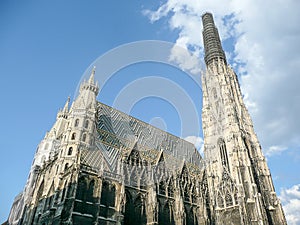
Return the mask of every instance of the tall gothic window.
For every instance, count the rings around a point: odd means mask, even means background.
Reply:
[[[72,133],[71,140],[75,140],[76,136],[76,133]]]
[[[125,214],[124,219],[124,225],[145,225],[147,224],[146,209],[145,202],[141,196],[139,195],[137,195],[134,199],[129,192],[126,192]],[[160,224],[164,224],[166,223],[162,223]]]
[[[85,142],[86,140],[86,136],[85,132],[82,136],[82,141]]]
[[[185,218],[186,222],[185,220],[186,223],[184,224],[189,225],[193,225],[198,224],[196,220],[196,217],[194,213],[193,208],[188,205],[185,205],[185,216],[186,214]]]
[[[64,171],[65,173],[68,168],[69,166],[69,163],[66,163],[64,169]]]
[[[91,180],[89,184],[89,185],[86,195],[86,200],[90,202],[93,202],[94,198],[93,194],[94,192],[95,180]]]
[[[100,216],[106,218],[110,218],[114,215],[114,211],[113,207],[115,207],[115,194],[116,196],[115,189],[115,185],[105,180],[104,180],[102,184],[101,198],[100,201]],[[99,223],[102,224],[104,223]],[[106,224],[105,222],[104,224]]]
[[[85,201],[85,198],[88,187],[87,189],[87,183],[84,177],[80,177],[78,181],[76,195],[76,199],[78,199],[84,201]]]
[[[100,202],[102,206],[103,205],[109,207],[114,207],[115,205],[115,186],[106,181],[104,181],[102,185],[101,198]]]
[[[87,120],[86,119],[84,127],[87,129],[89,126],[89,121]]]
[[[73,148],[71,146],[68,150],[68,155],[72,155]]]
[[[173,208],[171,203],[167,202],[163,205],[163,203],[159,201],[158,202],[159,206],[158,215],[158,224],[169,225],[175,225],[174,217],[173,212]]]
[[[229,171],[229,166],[227,152],[226,145],[224,139],[220,138],[218,141],[219,150],[220,150],[221,161],[222,165],[226,167]]]
[[[77,127],[79,124],[79,119],[76,119],[75,122],[74,126]]]

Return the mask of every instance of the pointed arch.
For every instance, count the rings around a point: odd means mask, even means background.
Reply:
[[[73,149],[73,147],[69,147],[68,152],[67,156],[68,154],[69,156],[72,155]]]
[[[136,216],[137,223],[135,224],[145,224],[147,223],[146,216],[146,208],[145,203],[142,197],[140,196],[142,195],[138,195],[135,200],[134,203],[135,212]]]
[[[192,207],[185,205],[185,221],[186,223],[184,224],[189,225],[194,225],[198,224],[196,222],[196,217],[194,212],[193,207]]]
[[[74,123],[74,127],[78,127],[79,123],[79,119],[76,119]]]
[[[124,221],[124,225],[146,225],[147,223],[146,213],[145,208],[145,203],[141,195],[140,194],[138,195],[134,198],[132,194],[128,191],[125,192],[126,198],[125,208]]]
[[[224,167],[228,170],[229,170],[229,168],[228,155],[226,146],[225,142],[223,138],[219,138],[218,141],[218,145],[220,153],[221,158],[221,162]]]
[[[69,167],[69,163],[66,163],[64,167],[64,172],[66,172]]]
[[[71,139],[71,140],[75,140],[76,138],[76,132],[74,132],[73,134],[72,132]]]
[[[115,198],[116,192],[115,194],[116,188],[115,190],[115,185],[114,185],[109,182],[105,180],[104,180],[102,184],[101,196],[100,203],[101,205],[109,207],[114,207],[115,205]]]
[[[222,178],[220,183],[218,189],[217,199],[218,207],[222,208],[226,207],[230,207],[238,204],[238,200],[237,193],[238,193],[237,188],[233,180],[228,173],[229,172],[223,171]]]
[[[88,134],[84,133],[82,135],[82,141],[85,142],[86,142],[87,135]]]
[[[89,125],[89,120],[86,120],[84,126],[84,128],[88,129]]]
[[[87,189],[87,182],[86,180],[83,176],[79,178],[78,181],[76,193],[76,199],[80,200],[85,201],[85,196]]]
[[[159,207],[158,220],[158,224],[169,225],[175,225],[174,217],[173,212],[173,208],[171,202],[167,201],[163,205],[163,201],[158,201]]]
[[[94,196],[95,180],[93,179],[91,180],[90,180],[87,191],[86,196],[86,201],[91,202],[95,201],[94,200]]]

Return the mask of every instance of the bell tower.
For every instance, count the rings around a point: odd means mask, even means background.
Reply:
[[[210,208],[213,213],[212,224],[268,224],[272,225],[281,224],[286,224],[285,217],[280,202],[277,197],[274,188],[272,178],[260,145],[254,130],[252,121],[243,101],[242,96],[236,73],[227,65],[225,53],[222,47],[218,31],[214,23],[213,17],[211,13],[206,13],[202,16],[203,28],[203,34],[205,55],[206,71],[202,78],[203,98],[202,120],[203,124],[204,142],[204,157],[207,164],[206,170],[210,201]]]

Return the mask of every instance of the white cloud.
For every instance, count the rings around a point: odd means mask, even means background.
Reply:
[[[193,136],[188,136],[183,139],[195,145],[196,149],[200,152],[201,155],[203,155],[204,145],[203,139],[201,137]]]
[[[185,71],[194,74],[200,74],[204,67],[200,65],[202,64],[201,63],[199,60],[199,56],[198,58],[196,54],[193,54],[184,47],[178,47],[181,45],[176,45],[171,49],[171,53],[169,59],[169,60],[179,65],[180,68]]]
[[[161,5],[158,10],[145,12],[153,22],[164,17],[168,19],[170,29],[179,31],[176,43],[184,48],[189,50],[200,56],[203,50],[201,16],[206,11],[212,12],[222,40],[226,40],[229,36],[235,40],[233,52],[227,54],[233,62],[236,72],[241,76],[240,80],[246,103],[252,116],[256,130],[263,147],[270,156],[274,153],[283,152],[283,146],[291,148],[300,146],[300,122],[299,118],[300,112],[300,85],[300,43],[300,27],[297,22],[300,21],[300,15],[297,11],[300,7],[300,1],[294,0],[283,1],[279,0],[271,1],[247,0],[243,1],[235,0],[230,1],[204,0],[199,1],[189,0],[167,0],[167,2]],[[187,64],[187,56],[174,50],[169,59],[176,62],[185,70],[195,73],[198,69],[191,71],[195,61]]]
[[[283,146],[271,146],[266,150],[265,151],[265,155],[268,156],[277,155],[282,153],[282,152],[287,150],[287,147]]]
[[[288,189],[282,189],[279,197],[282,203],[284,211],[285,211],[287,221],[289,225],[300,225],[300,218],[299,214],[300,210],[300,184],[296,185],[294,185],[294,186]]]

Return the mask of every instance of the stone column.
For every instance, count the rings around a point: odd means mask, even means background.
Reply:
[[[146,200],[146,209],[147,221],[147,225],[157,225],[158,223],[158,208],[157,197],[154,185],[152,185],[148,187],[147,195]]]

